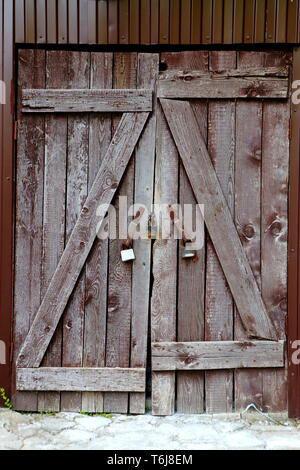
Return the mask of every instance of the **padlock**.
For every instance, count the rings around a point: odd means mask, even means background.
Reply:
[[[132,243],[130,238],[128,236],[128,239],[122,244],[121,253],[121,260],[124,262],[134,261],[135,260],[135,256],[134,251],[132,247]]]
[[[122,249],[121,252],[121,258],[123,262],[135,261],[135,256],[134,251],[131,247],[130,249]]]
[[[190,249],[188,247],[185,242],[183,242],[180,244],[179,251],[180,257],[183,259],[196,259],[197,255],[197,254],[196,250]]]

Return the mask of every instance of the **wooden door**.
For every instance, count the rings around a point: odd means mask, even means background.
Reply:
[[[156,241],[153,250],[152,331],[152,405],[154,415],[167,415],[177,411],[186,413],[223,412],[243,409],[251,403],[267,411],[286,410],[286,373],[284,354],[285,324],[286,315],[287,215],[289,134],[290,110],[288,84],[290,54],[278,52],[196,52],[162,53],[158,90],[159,105],[158,118],[155,200],[172,205],[197,202],[204,204],[204,217],[207,230],[207,242],[194,260],[181,258],[178,254],[178,243],[173,239]]]
[[[289,134],[289,80],[290,54],[278,52],[195,51],[157,54],[147,53],[105,53],[69,51],[20,50],[18,59],[19,73],[16,184],[14,361],[16,378],[15,408],[26,410],[61,410],[99,412],[144,413],[145,405],[149,310],[151,315],[152,401],[153,414],[216,412],[239,410],[252,403],[267,411],[286,410],[285,323],[286,312],[287,208]],[[127,196],[128,203],[142,204],[152,211],[152,204],[204,204],[204,217],[207,230],[205,244],[193,259],[183,259],[178,252],[179,242],[175,238],[134,240],[135,262],[123,264],[120,257],[121,240],[97,240],[95,211],[101,202],[118,204],[118,196]]]
[[[16,213],[15,328],[16,393],[14,400],[16,409],[138,413],[145,412],[145,375],[147,348],[148,310],[151,244],[147,244],[135,264],[120,262],[120,240],[103,241],[96,238],[97,206],[117,200],[119,195],[127,195],[130,204],[137,198],[146,204],[152,197],[155,137],[155,117],[151,114],[153,103],[153,89],[158,69],[158,54],[72,52],[62,51],[20,50],[18,59],[19,69]],[[143,192],[144,184],[148,185],[147,196]],[[144,163],[146,152],[149,161]]]

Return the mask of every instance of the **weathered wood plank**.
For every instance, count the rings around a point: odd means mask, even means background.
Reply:
[[[89,120],[87,115],[77,114],[72,114],[68,118],[68,146],[66,192],[66,243],[67,243],[81,211],[87,196],[88,188],[88,165],[89,143]],[[63,331],[62,356],[62,367],[82,367],[83,353],[84,304],[85,302],[85,273],[83,270],[78,279],[76,285],[70,297],[62,319]],[[69,81],[66,85],[71,88],[78,87],[82,89],[89,87],[90,77],[90,52],[68,52],[68,73]],[[77,412],[81,411],[81,393],[66,392],[61,394],[61,411],[70,411]]]
[[[197,257],[193,260],[188,260],[178,257],[178,291],[177,314],[177,341],[199,341],[204,340],[204,313],[205,279],[205,247],[203,246],[201,250],[197,252]],[[202,413],[204,410],[204,373],[195,371],[181,371],[176,374],[177,396],[176,394],[177,412],[182,413]],[[187,71],[191,70],[191,63],[193,69],[207,71],[208,69],[208,51],[185,51],[178,54],[178,63],[171,68],[176,67],[178,71],[183,67]],[[196,201],[182,162],[180,162],[179,181],[179,202],[184,214],[184,204],[192,204],[194,215],[194,222],[196,211]],[[208,107],[206,102],[196,101],[192,105],[203,138],[206,142],[207,136],[207,111]],[[171,66],[168,63],[168,72]],[[165,60],[168,61],[168,54]],[[166,55],[162,54],[162,59]]]
[[[166,342],[152,343],[152,366],[154,371],[183,370],[209,370],[224,369],[270,367],[284,367],[284,341],[274,342],[270,341],[209,341],[207,342]]]
[[[132,278],[132,311],[131,334],[131,367],[147,367],[147,361],[148,324],[151,268],[152,240],[134,240],[134,250],[136,259],[133,265]],[[154,186],[155,151],[156,135],[156,114],[154,108],[153,113],[149,120],[145,129],[138,143],[135,155],[135,183],[134,200],[137,205],[143,204],[148,210],[150,215],[153,200]],[[138,56],[138,64],[137,87],[147,87],[155,91],[159,67],[159,54],[140,53]],[[144,394],[131,394],[129,398],[129,409],[130,413],[145,413],[145,400],[146,398]]]
[[[91,368],[57,367],[46,368],[43,367],[39,368],[24,368],[17,369],[17,390],[47,391],[78,392],[84,391],[93,392],[115,391],[120,392],[126,391],[141,392],[145,392],[145,369],[141,368]]]
[[[235,147],[235,102],[223,100],[209,103],[208,150],[224,195],[232,215],[234,211],[234,169]],[[233,339],[233,330],[234,308],[231,293],[212,243],[208,239],[207,248],[206,269],[205,336],[206,341],[221,341]],[[232,411],[233,399],[233,371],[210,371],[205,374],[205,387],[206,411],[210,413],[219,413]],[[210,53],[210,64],[211,70],[216,71],[231,69],[236,65],[236,51],[215,51]]]
[[[122,241],[119,236],[116,240],[109,240],[109,247],[108,288],[107,334],[106,343],[106,366],[111,367],[128,367],[130,364],[130,338],[132,307],[132,263],[122,263],[120,254]],[[114,56],[114,69],[113,86],[118,89],[132,88],[136,88],[137,70],[137,53],[116,53]],[[119,208],[119,196],[127,197],[128,208],[133,204],[135,157],[133,156],[126,170],[124,177],[115,197],[114,206],[118,214]],[[104,412],[128,413],[128,393],[112,393],[104,395]],[[120,115],[114,115],[112,125],[114,129],[119,124]],[[117,220],[117,234],[119,231],[119,220]],[[126,234],[124,238],[128,238]]]
[[[46,294],[20,353],[19,358],[19,366],[26,367],[39,367],[48,345],[55,331],[56,327],[75,285],[82,268],[96,237],[96,230],[98,223],[96,213],[99,204],[107,204],[111,202],[129,161],[136,144],[148,117],[148,113],[126,114],[122,118],[102,163],[94,183],[70,237],[68,243],[52,279]]]
[[[276,333],[268,316],[257,285],[235,228],[228,206],[221,189],[218,179],[214,170],[205,144],[201,136],[192,108],[188,102],[161,100],[162,105],[182,160],[192,185],[198,203],[205,205],[205,221],[211,238],[238,309],[239,313],[247,332],[250,337],[266,339],[276,339]]]
[[[168,66],[168,71],[160,73],[159,78],[160,81],[169,80],[173,81],[180,80],[186,81],[196,79],[216,79],[245,78],[288,78],[289,69],[287,65],[269,67],[265,66],[258,67],[252,66],[248,68],[242,67],[236,67],[231,60],[232,56],[236,54],[236,52],[228,51],[214,51],[211,53],[216,56],[212,60],[215,62],[211,62],[209,71],[200,70],[194,62],[194,69],[178,66],[176,70],[170,70]],[[216,63],[220,63],[216,59],[218,54],[222,54],[225,59],[222,64],[221,64],[216,67]]]
[[[39,112],[55,113],[104,112],[148,112],[152,110],[152,92],[148,89],[128,89],[124,90],[120,89],[92,89],[86,90],[82,89],[60,89],[52,90],[46,89],[42,90],[36,89],[24,89],[22,103],[23,107],[21,112]]]
[[[236,151],[235,174],[235,223],[246,255],[257,283],[260,289],[261,261],[261,174],[262,102],[248,101],[250,102],[237,102],[236,107]],[[242,410],[250,403],[255,403],[261,410],[262,406],[262,370],[237,370],[235,374],[235,410]],[[246,69],[253,66],[262,66],[266,65],[264,61],[265,55],[253,54],[247,51],[244,55],[237,53],[238,67]],[[241,321],[238,311],[235,311],[234,339],[239,340],[247,339],[247,335]]]
[[[16,172],[15,255],[14,323],[14,348],[15,362],[40,304],[41,285],[42,241],[43,219],[43,195],[44,173],[44,116],[23,116],[19,113],[19,126],[17,147]],[[45,51],[21,50],[19,54],[19,88],[28,86],[45,87]],[[14,396],[14,407],[18,410],[37,411],[37,394],[24,392],[20,393],[16,392]]]
[[[254,99],[267,98],[279,98],[283,99],[288,97],[288,79],[280,78],[276,79],[270,78],[259,78],[255,77],[244,78],[221,76],[211,76],[204,77],[191,74],[183,74],[180,76],[172,76],[172,78],[163,78],[159,77],[158,88],[158,97],[163,98],[173,98],[177,99],[184,98],[213,99],[225,99],[248,98]]]
[[[287,219],[289,146],[289,131],[290,103],[277,103],[272,102],[263,104],[262,166],[262,182],[261,221],[262,225],[261,234],[261,277],[262,295],[270,316],[278,333],[279,338],[284,339],[286,335],[285,327],[287,311],[287,239],[288,223]],[[263,406],[264,410],[273,412],[278,411],[283,411],[287,409],[287,370],[272,370],[263,372]]]
[[[178,243],[170,233],[170,238],[162,239],[160,235],[156,240],[153,247],[153,283],[151,303],[151,335],[152,341],[176,341],[176,307],[177,289],[176,285],[177,277],[177,259]],[[157,133],[155,179],[155,187],[154,204],[170,204],[174,206],[177,202],[178,194],[178,185],[179,163],[177,151],[162,111],[161,106],[157,107]],[[175,413],[175,372],[161,373],[152,372],[152,415],[169,415]]]
[[[107,280],[108,258],[108,240],[100,240],[97,237],[87,260],[86,267],[86,284],[85,307],[83,365],[85,367],[105,367],[105,360],[106,323],[107,305]],[[90,114],[89,143],[89,155],[88,190],[92,189],[91,188],[111,140],[111,116],[106,114],[98,115]],[[91,53],[91,88],[112,88],[113,53],[97,53]],[[82,392],[82,410],[86,412],[102,412],[104,408],[103,397],[105,396],[100,392]]]
[[[42,299],[45,294],[64,249],[65,237],[65,203],[66,181],[67,139],[67,116],[61,116],[47,115],[45,119],[45,171],[44,194],[43,237],[42,289]],[[68,51],[46,51],[46,87],[59,88],[66,85],[66,78],[68,70]],[[62,324],[59,324],[43,360],[42,366],[49,367],[61,366],[62,340]],[[40,411],[60,411],[60,392],[48,392],[38,394],[38,407]],[[62,65],[58,69],[57,61]]]

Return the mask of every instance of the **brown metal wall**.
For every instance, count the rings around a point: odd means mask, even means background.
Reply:
[[[57,44],[158,44],[163,45],[226,44],[285,43],[300,43],[300,15],[299,0],[0,0],[0,78],[7,83],[7,105],[0,105],[0,168],[1,174],[0,209],[1,225],[0,248],[0,338],[9,344],[12,306],[11,302],[13,233],[12,213],[13,203],[13,100],[14,93],[13,81],[13,52],[15,43]],[[0,366],[0,387],[5,386],[9,391],[9,365]],[[299,244],[297,218],[291,221],[290,229],[294,234],[294,242]],[[297,317],[298,307],[295,301],[288,313]],[[300,266],[296,258],[292,266],[294,275]]]
[[[300,42],[299,13],[299,0],[77,0],[11,0],[15,5],[15,41],[21,43],[49,43],[124,44],[194,44],[271,43]]]

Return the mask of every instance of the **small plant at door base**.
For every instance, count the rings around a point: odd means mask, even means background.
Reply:
[[[94,417],[95,416],[100,416],[108,419],[114,417],[112,416],[114,415],[105,413],[89,412],[80,412],[81,415],[90,416]]]
[[[3,401],[6,408],[11,409],[12,409],[12,404],[10,400],[7,396],[4,388],[0,388],[0,397]]]

